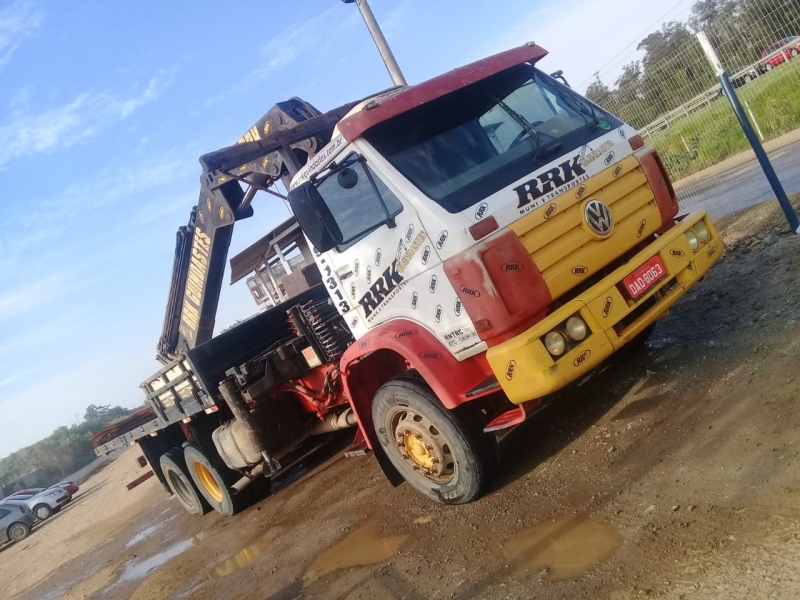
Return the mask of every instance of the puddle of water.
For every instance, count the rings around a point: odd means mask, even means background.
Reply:
[[[306,572],[306,577],[318,576],[337,570],[373,564],[387,560],[396,554],[408,539],[409,535],[401,535],[385,537],[379,537],[377,531],[377,522],[371,521],[350,532],[336,544],[318,556],[309,567]]]
[[[563,518],[536,526],[510,539],[505,548],[505,554],[515,565],[514,578],[546,571],[547,581],[557,581],[578,577],[585,574],[590,568],[612,556],[621,544],[622,536],[616,529],[600,521],[596,521],[583,517],[576,518]]]
[[[125,548],[128,548],[143,540],[156,531],[163,527],[167,523],[177,517],[173,516],[146,528],[137,533],[125,544]]]
[[[217,579],[229,575],[238,570],[251,564],[255,559],[266,551],[272,544],[272,540],[266,539],[262,539],[241,550],[233,556],[228,558],[224,562],[217,566],[209,574],[209,579]]]
[[[126,566],[122,574],[119,579],[119,583],[143,578],[151,571],[163,565],[168,561],[186,551],[194,545],[194,540],[191,538],[178,543],[155,555],[142,561]]]
[[[429,524],[436,520],[438,515],[435,513],[431,513],[418,517],[411,522],[414,524]]]

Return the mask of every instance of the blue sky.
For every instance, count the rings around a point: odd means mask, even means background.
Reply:
[[[332,0],[135,2],[0,0],[0,425],[0,458],[80,418],[89,403],[138,407],[144,399],[137,385],[158,367],[154,357],[164,311],[177,226],[185,224],[198,195],[199,155],[232,143],[276,102],[297,95],[324,110],[392,85],[355,6]],[[541,64],[547,70],[563,69],[573,85],[584,84],[601,68],[608,82],[644,34],[664,16],[685,16],[691,0],[575,0],[568,4],[553,0],[371,0],[371,5],[410,84],[532,39],[552,52]],[[288,215],[280,200],[260,200],[254,217],[237,225],[231,255],[251,243]],[[222,292],[217,331],[256,310],[243,282]]]

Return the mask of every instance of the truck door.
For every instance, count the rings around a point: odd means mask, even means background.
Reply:
[[[450,351],[460,358],[470,356],[484,349],[454,289],[444,274],[442,262],[436,249],[437,240],[431,239],[412,204],[380,171],[380,163],[371,163],[354,149],[342,152],[340,164],[347,164],[346,170],[329,176],[318,185],[318,190],[342,230],[344,243],[316,258],[325,284],[356,339],[373,329],[400,318],[412,321],[434,333]],[[390,223],[384,223],[388,214]]]

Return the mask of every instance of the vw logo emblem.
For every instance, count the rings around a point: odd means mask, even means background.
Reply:
[[[590,200],[585,207],[584,215],[586,223],[593,232],[601,236],[605,236],[609,234],[613,226],[613,219],[610,211],[607,205],[597,200]]]

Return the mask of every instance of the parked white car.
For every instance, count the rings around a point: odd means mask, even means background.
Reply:
[[[5,504],[15,504],[24,503],[34,515],[37,520],[43,521],[49,518],[71,500],[71,496],[67,491],[59,487],[57,488],[47,489],[34,495],[17,494],[6,498],[0,503],[0,508]]]
[[[30,531],[35,519],[33,514],[24,503],[10,503],[6,504],[0,504],[0,544],[11,542],[20,541],[29,535]]]

